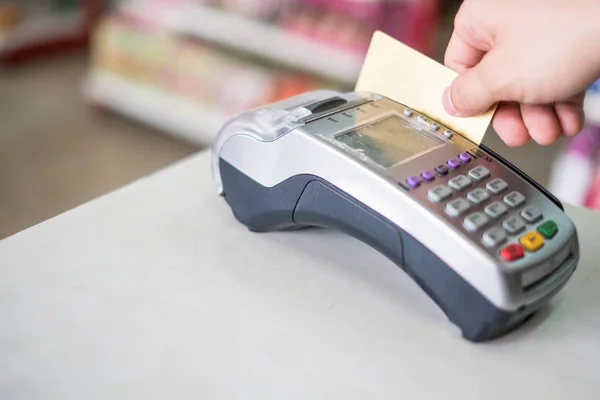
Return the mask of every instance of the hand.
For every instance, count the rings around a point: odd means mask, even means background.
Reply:
[[[581,131],[584,121],[583,103],[586,90],[600,75],[600,0],[465,0],[456,16],[454,31],[447,49],[445,59],[446,66],[458,72],[459,76],[445,92],[443,101],[446,109],[452,115],[466,117],[486,112],[494,104],[501,102],[493,119],[493,127],[507,145],[522,146],[532,137],[538,144],[547,145],[556,141],[561,134],[572,136]]]

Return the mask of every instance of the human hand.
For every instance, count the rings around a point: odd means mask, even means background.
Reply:
[[[454,31],[446,52],[445,64],[460,74],[444,94],[443,102],[448,113],[462,117],[475,116],[488,110],[493,104],[500,103],[493,120],[493,127],[507,145],[522,146],[532,137],[538,144],[547,145],[556,141],[561,134],[569,136],[577,134],[582,128],[584,120],[583,103],[586,89],[600,76],[600,0],[465,0],[456,16]]]

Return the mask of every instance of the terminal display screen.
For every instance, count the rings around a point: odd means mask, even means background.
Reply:
[[[431,137],[411,127],[400,116],[391,116],[337,136],[335,139],[361,156],[382,167],[387,168],[406,161],[443,144]]]

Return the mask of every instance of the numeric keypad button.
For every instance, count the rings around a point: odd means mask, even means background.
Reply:
[[[455,190],[460,191],[464,190],[470,187],[472,183],[470,179],[463,175],[458,175],[448,181],[448,185]]]
[[[468,174],[470,178],[476,181],[482,181],[490,177],[490,170],[482,166],[477,166],[469,171]]]
[[[496,201],[492,203],[485,207],[484,212],[491,218],[495,219],[500,217],[507,213],[508,209],[506,205],[505,206],[502,202]]]
[[[466,229],[471,232],[475,232],[484,226],[489,222],[489,218],[484,214],[480,212],[476,212],[471,214],[464,219],[463,224]]]
[[[493,194],[499,194],[505,192],[508,188],[508,184],[503,180],[499,178],[495,178],[486,184],[486,189],[492,193]]]
[[[445,209],[446,213],[451,216],[454,217],[460,216],[470,209],[470,203],[463,198],[458,198],[451,201],[446,204]]]
[[[484,233],[482,237],[482,241],[485,246],[489,248],[494,248],[505,242],[507,238],[507,234],[505,230],[500,228],[496,227],[490,229]]]
[[[513,234],[517,233],[521,231],[525,228],[525,224],[522,219],[518,216],[512,216],[504,221],[502,226],[508,233]]]
[[[430,189],[427,193],[427,195],[430,201],[438,203],[443,201],[447,199],[452,195],[452,191],[448,186],[444,185],[440,185]]]
[[[516,208],[520,206],[525,203],[526,200],[524,195],[517,191],[513,191],[504,197],[504,201],[508,206],[512,208]]]
[[[533,206],[526,206],[521,212],[521,217],[529,223],[534,223],[541,219],[543,216],[542,212],[537,207]]]
[[[475,204],[479,204],[483,203],[488,200],[490,196],[489,196],[488,192],[481,188],[478,188],[468,193],[466,197],[471,202]]]

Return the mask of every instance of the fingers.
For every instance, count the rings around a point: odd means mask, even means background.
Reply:
[[[502,93],[497,90],[500,80],[503,76],[503,68],[498,62],[494,60],[494,54],[491,52],[486,54],[476,66],[466,70],[453,81],[449,89],[446,90],[443,97],[443,104],[447,112],[452,115],[459,117],[466,117],[475,116],[485,112],[494,104],[502,99]]]
[[[556,114],[552,105],[531,105],[521,104],[521,114],[530,136],[540,145],[549,145],[555,142],[560,135],[562,130]]]
[[[584,121],[584,111],[583,107],[585,95],[585,92],[583,92],[564,102],[556,103],[554,107],[562,132],[568,136],[573,136],[579,133],[583,129]]]
[[[464,40],[461,36],[454,32],[447,47],[445,55],[445,65],[456,72],[461,73],[477,65],[483,57],[485,52],[473,46]]]
[[[499,106],[493,118],[492,122],[494,129],[503,141],[510,147],[519,147],[525,145],[530,138],[529,133],[523,121],[519,104],[515,103],[502,103]]]
[[[502,140],[509,146],[518,147],[527,143],[530,137],[541,145],[549,145],[555,142],[561,135],[573,136],[580,132],[584,124],[584,117],[583,104],[585,93],[581,93],[569,100],[551,105],[529,105],[514,103],[501,103],[496,112],[493,119],[493,127]]]

